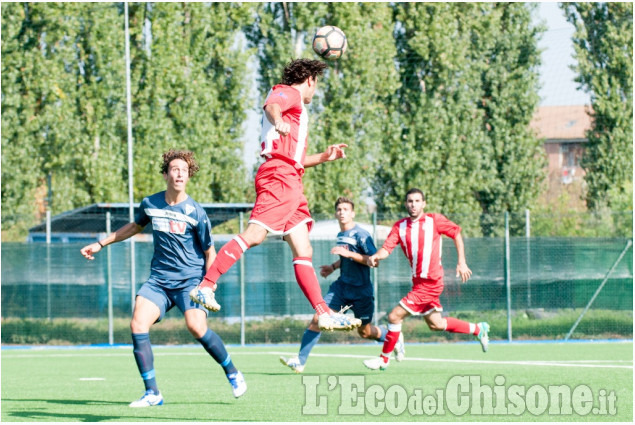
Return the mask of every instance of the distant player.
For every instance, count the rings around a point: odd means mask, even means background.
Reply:
[[[451,317],[443,318],[440,313],[442,308],[439,298],[443,290],[443,268],[441,264],[441,235],[448,236],[454,240],[458,256],[457,275],[461,277],[462,282],[466,282],[472,274],[466,263],[461,228],[441,214],[423,213],[426,203],[424,193],[419,189],[413,188],[406,193],[405,204],[409,217],[396,221],[383,245],[376,254],[369,257],[367,262],[369,266],[376,267],[380,261],[388,257],[398,243],[409,261],[413,278],[413,288],[388,315],[388,329],[381,356],[364,361],[364,365],[370,369],[386,369],[389,364],[389,357],[401,335],[401,326],[404,319],[411,315],[422,315],[431,330],[477,335],[483,351],[487,351],[489,340],[488,336],[489,326],[485,321],[477,324],[467,322]]]
[[[207,310],[190,300],[188,294],[198,283],[216,256],[210,223],[204,209],[185,193],[187,182],[199,169],[192,153],[188,151],[170,150],[163,154],[161,170],[167,185],[166,190],[144,198],[135,220],[112,233],[102,240],[81,248],[81,254],[91,261],[94,255],[107,245],[127,239],[142,231],[145,226],[152,221],[154,249],[150,277],[137,292],[131,325],[134,356],[146,389],[141,399],[131,402],[129,407],[145,407],[162,405],[164,401],[156,382],[152,348],[149,337],[149,329],[154,323],[159,322],[172,307],[177,306],[183,313],[188,330],[224,370],[235,397],[243,395],[247,388],[243,375],[234,366],[221,338],[207,327]]]
[[[339,223],[341,231],[337,234],[337,245],[331,250],[332,254],[339,255],[340,259],[329,265],[320,265],[320,273],[322,277],[327,277],[337,269],[341,269],[339,278],[332,283],[324,299],[330,309],[337,309],[350,305],[356,317],[361,320],[361,325],[358,329],[359,335],[363,338],[384,342],[387,329],[371,325],[374,309],[374,291],[370,276],[370,269],[367,264],[369,256],[375,254],[377,250],[370,234],[354,222],[355,213],[353,200],[340,196],[335,203],[335,216]],[[298,356],[288,359],[281,357],[281,362],[297,373],[302,373],[311,350],[317,343],[321,335],[316,314],[304,333]],[[405,353],[402,334],[395,346],[394,352],[397,361],[401,361]]]
[[[220,307],[214,296],[217,281],[243,254],[246,250],[263,242],[268,233],[279,235],[289,244],[293,255],[293,266],[298,284],[318,316],[318,327],[323,330],[351,330],[361,325],[360,320],[330,310],[322,297],[320,286],[312,264],[313,250],[309,240],[309,232],[312,225],[312,220],[303,188],[302,178],[305,168],[346,157],[343,149],[348,146],[344,144],[330,145],[324,152],[307,156],[308,132],[308,113],[305,105],[311,103],[317,86],[318,76],[322,75],[327,64],[317,60],[297,59],[288,64],[284,69],[281,83],[273,87],[266,98],[262,123],[261,156],[266,160],[259,168],[255,179],[256,201],[246,229],[222,247],[199,287],[190,293],[191,299],[216,312]]]

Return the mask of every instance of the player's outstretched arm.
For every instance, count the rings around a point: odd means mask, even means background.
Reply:
[[[107,245],[127,239],[142,231],[143,227],[134,222],[132,222],[123,226],[119,229],[112,233],[102,240],[98,242],[92,243],[82,248],[80,252],[84,257],[90,260],[94,259],[93,253],[94,255]]]
[[[380,261],[386,258],[390,255],[390,252],[382,247],[375,254],[368,257],[366,264],[370,267],[376,267],[378,266]]]
[[[332,161],[343,158],[347,158],[344,149],[349,145],[343,144],[335,144],[328,146],[324,152],[316,154],[306,156],[304,166],[306,168],[315,166],[325,162]]]
[[[467,265],[465,256],[463,239],[460,233],[455,236],[454,241],[457,251],[458,262],[457,263],[457,272],[456,276],[461,278],[462,282],[464,283],[472,276],[472,272]]]

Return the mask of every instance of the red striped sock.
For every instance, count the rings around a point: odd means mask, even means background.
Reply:
[[[248,244],[238,235],[237,235],[220,249],[214,261],[206,273],[203,282],[201,282],[200,286],[205,287],[213,287],[218,280],[220,276],[227,272],[241,257],[245,251],[249,248]]]
[[[470,329],[471,323],[464,321],[451,317],[446,318],[447,325],[445,331],[455,333],[471,334]]]
[[[312,263],[312,259],[308,257],[298,257],[293,259],[293,263],[296,279],[305,296],[319,315],[330,312],[323,299],[320,286],[314,269]]]

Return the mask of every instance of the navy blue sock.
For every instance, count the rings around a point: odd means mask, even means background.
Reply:
[[[378,327],[380,331],[381,335],[380,335],[379,339],[376,340],[379,342],[384,342],[387,334],[388,330],[386,327],[380,326],[382,327]]]
[[[313,331],[307,328],[304,333],[302,338],[301,345],[298,358],[303,366],[306,362],[311,351],[317,343],[322,333]]]
[[[208,329],[204,336],[197,339],[205,349],[214,359],[218,363],[222,366],[227,375],[237,372],[237,370],[233,364],[232,360],[226,349],[222,340],[219,335],[214,332],[210,329]]]
[[[141,376],[144,382],[146,390],[153,390],[155,394],[159,393],[156,381],[153,360],[153,354],[149,337],[149,333],[132,333],[133,349],[134,356]]]

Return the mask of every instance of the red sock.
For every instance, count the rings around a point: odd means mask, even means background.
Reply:
[[[321,290],[315,271],[313,267],[311,258],[303,257],[298,257],[293,259],[293,263],[296,279],[305,296],[319,315],[326,313],[328,313],[329,310],[322,297]]]
[[[382,351],[382,356],[386,357],[388,358],[392,352],[398,340],[399,336],[401,332],[401,324],[396,325],[392,324],[388,324],[388,331],[385,338]]]
[[[445,331],[455,333],[459,333],[468,334],[472,333],[476,335],[479,331],[471,331],[471,326],[475,326],[476,329],[478,326],[465,321],[460,320],[452,317],[447,317],[446,319],[447,325]]]
[[[199,286],[206,287],[213,287],[221,275],[225,273],[239,260],[242,255],[249,247],[245,241],[238,235],[228,242],[221,248],[211,266],[207,271],[203,281]]]

